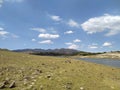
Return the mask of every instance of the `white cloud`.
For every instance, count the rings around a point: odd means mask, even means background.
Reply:
[[[52,44],[54,43],[50,40],[46,40],[42,41],[38,42],[38,43],[43,44]]]
[[[39,34],[38,36],[39,38],[50,39],[55,39],[61,37],[57,34],[51,34],[45,33],[47,34]]]
[[[88,45],[88,48],[93,49],[97,49],[98,47],[94,45],[90,45],[89,47]]]
[[[75,21],[71,19],[68,21],[68,25],[71,27],[77,27],[78,29],[79,25],[76,21]]]
[[[46,29],[42,28],[31,28],[31,30],[37,31],[43,33],[47,32],[46,31]]]
[[[112,46],[112,43],[108,42],[106,42],[101,46],[108,47]]]
[[[46,29],[50,32],[55,34],[56,32],[57,34],[57,30],[53,27],[49,27]]]
[[[37,40],[33,38],[32,41],[35,42]]]
[[[117,16],[106,14],[105,15],[98,17],[91,18],[82,24],[81,25],[84,31],[85,31],[89,34],[93,34],[94,33],[107,31],[108,33],[105,34],[105,36],[110,36],[115,35],[119,33],[120,33],[120,16]]]
[[[24,1],[25,0],[0,0],[0,7],[2,7],[2,4],[5,2],[16,3],[20,3]]]
[[[8,34],[9,32],[2,30],[0,32],[0,36],[4,36]]]
[[[3,31],[5,29],[1,27],[0,26],[0,31]]]
[[[4,28],[0,27],[0,37],[3,39],[10,37],[14,38],[18,38],[20,37],[14,34],[4,30]]]
[[[80,42],[82,41],[80,39],[76,39],[72,41],[75,43]]]
[[[50,18],[55,21],[60,21],[63,20],[59,17],[61,16],[51,15],[50,15]]]
[[[64,34],[70,34],[75,33],[71,30],[64,32]]]
[[[72,45],[74,43],[68,42],[64,44],[68,45]]]
[[[93,43],[90,45],[88,45],[88,48],[91,49],[97,49],[98,48],[98,44],[97,43]]]
[[[71,45],[67,47],[70,49],[78,49],[79,47],[79,46],[75,44],[71,44]]]

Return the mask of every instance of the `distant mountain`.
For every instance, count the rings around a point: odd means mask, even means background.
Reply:
[[[24,49],[12,50],[15,52],[21,52],[33,54],[40,55],[71,55],[75,54],[79,52],[78,50],[70,49],[60,48],[62,49],[46,49],[48,50],[42,49]]]
[[[9,49],[1,48],[0,47],[0,51],[11,51]]]
[[[15,52],[21,52],[28,53],[41,52],[45,52],[47,50],[41,49],[18,49],[16,50],[12,50]]]

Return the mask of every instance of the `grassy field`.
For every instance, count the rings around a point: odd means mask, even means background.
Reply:
[[[6,51],[0,51],[0,87],[2,86],[3,90],[120,90],[120,69],[110,67],[96,64],[86,62],[67,58],[50,57],[44,56],[37,56],[19,53],[17,53]],[[10,84],[13,84],[11,88],[10,89]]]

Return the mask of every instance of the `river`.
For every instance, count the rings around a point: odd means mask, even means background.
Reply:
[[[113,59],[100,59],[96,58],[98,59],[94,58],[77,58],[77,60],[81,60],[89,62],[93,62],[94,63],[106,65],[114,67],[120,68],[120,60],[115,59],[117,60]]]

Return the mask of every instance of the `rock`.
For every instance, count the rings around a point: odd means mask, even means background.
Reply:
[[[0,76],[3,75],[3,72],[0,72]]]
[[[6,78],[4,82],[5,84],[9,84],[10,79],[8,78]]]
[[[48,75],[45,77],[50,78],[51,78],[51,75]]]
[[[80,90],[84,90],[84,88],[82,87],[80,87]]]
[[[15,81],[13,81],[9,86],[9,88],[13,88],[17,85],[15,85]]]
[[[38,70],[38,69],[36,70],[40,73],[44,73],[43,72],[42,70]]]
[[[29,76],[24,76],[24,79],[29,80],[32,78]]]
[[[114,86],[111,86],[112,89],[115,89]]]
[[[7,79],[2,83],[0,85],[0,89],[6,88],[5,87],[5,85],[9,84],[9,79]]]
[[[41,84],[40,89],[41,90],[43,90],[43,86]]]
[[[34,70],[36,71],[31,74],[35,75],[38,75],[43,72],[41,71],[43,70],[36,69],[38,70]]]
[[[66,89],[72,89],[72,83],[70,82],[68,82],[65,86]]]
[[[65,63],[71,63],[71,61],[70,60],[66,60]]]
[[[1,84],[0,85],[0,89],[1,89],[5,88],[5,84],[3,83]]]

